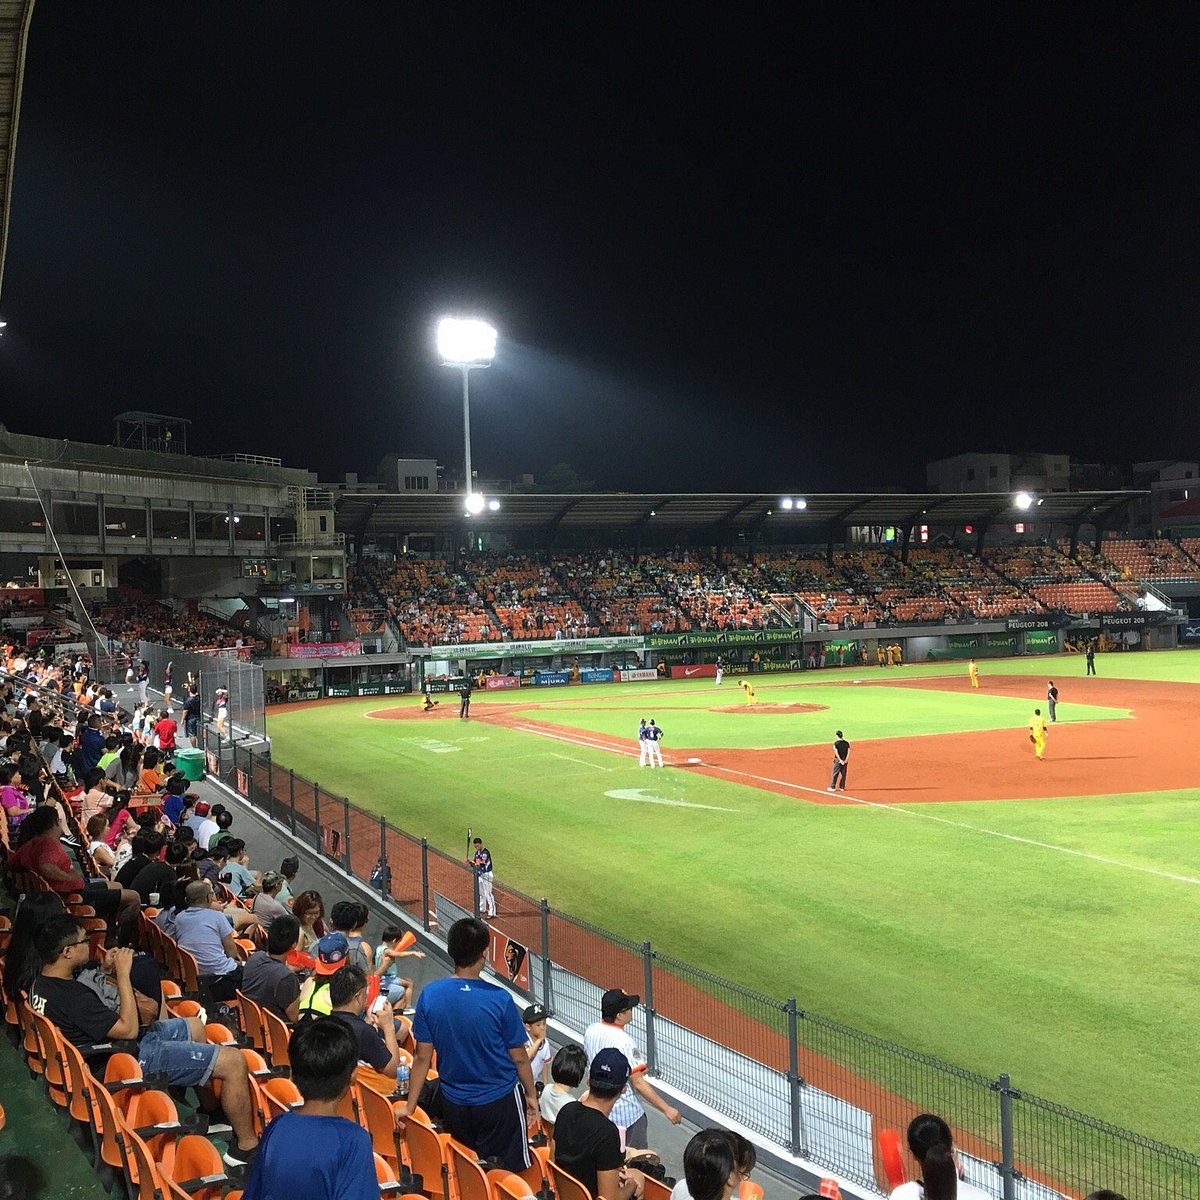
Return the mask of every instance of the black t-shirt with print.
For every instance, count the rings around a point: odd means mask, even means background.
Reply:
[[[93,989],[78,981],[39,975],[31,985],[29,1002],[33,1009],[56,1024],[67,1039],[78,1046],[109,1042],[109,1031],[117,1022],[119,1014],[107,1005]]]
[[[561,1167],[581,1182],[593,1196],[597,1195],[597,1172],[620,1169],[624,1161],[618,1129],[608,1117],[596,1110],[577,1101],[565,1105],[560,1111],[554,1125],[554,1159]]]

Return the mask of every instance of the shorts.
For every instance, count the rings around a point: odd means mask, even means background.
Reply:
[[[513,1091],[492,1102],[474,1106],[458,1105],[449,1100],[442,1089],[443,1123],[451,1135],[473,1150],[480,1159],[495,1157],[510,1171],[518,1173],[530,1166],[524,1090],[518,1081]]]
[[[105,882],[88,882],[80,892],[84,904],[89,905],[94,909],[98,917],[110,918],[115,915],[119,906],[122,891],[110,888]]]
[[[204,1087],[211,1079],[221,1047],[212,1044],[193,1042],[188,1022],[185,1018],[173,1018],[153,1024],[142,1039],[138,1051],[138,1060],[145,1075],[164,1075],[171,1086],[184,1087]]]

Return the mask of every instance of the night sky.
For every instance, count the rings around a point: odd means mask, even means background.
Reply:
[[[511,476],[566,460],[599,486],[635,490],[820,490],[922,485],[926,460],[959,451],[1041,449],[1102,461],[1196,455],[1200,374],[1200,10],[1194,5],[235,3],[109,5],[37,0],[29,44],[1,313],[0,420],[16,431],[108,442],[115,413],[133,407],[193,417],[192,449],[274,454],[322,473],[371,472],[385,449],[462,461],[458,376],[436,362],[432,324],[447,309],[489,316],[502,332],[497,365],[472,380],[474,464],[483,476]]]

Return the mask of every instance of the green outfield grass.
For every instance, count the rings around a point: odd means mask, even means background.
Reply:
[[[275,759],[457,855],[468,823],[487,838],[501,878],[566,910],[775,996],[797,995],[802,1006],[989,1075],[1008,1070],[1018,1086],[1188,1149],[1200,1149],[1190,1103],[1200,1016],[1192,939],[1200,914],[1200,822],[1191,792],[871,808],[824,806],[682,771],[642,772],[631,759],[478,721],[377,721],[364,716],[396,702],[379,697],[271,715]],[[856,677],[852,669],[826,673],[810,686],[797,676],[761,676],[764,699],[829,704],[828,713],[755,716],[679,711],[713,704],[712,680],[521,692],[545,705],[538,719],[625,735],[647,714],[671,728],[687,723],[686,744],[753,746],[828,740],[830,720],[854,726],[856,738],[1024,726],[1029,705],[985,694],[989,674],[1049,675],[1061,684],[1084,671],[1081,657],[983,662],[983,694],[969,696],[826,683]],[[1101,656],[1101,675],[1200,682],[1200,655],[1165,653]],[[893,672],[859,669],[861,677],[965,674],[962,664],[922,664]],[[476,692],[473,712],[517,698]],[[1088,717],[1122,718],[1121,709],[1088,709]],[[612,863],[624,863],[622,886],[614,886]]]

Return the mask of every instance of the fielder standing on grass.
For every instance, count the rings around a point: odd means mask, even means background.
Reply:
[[[833,792],[838,790],[838,784],[840,779],[840,790],[844,792],[846,788],[850,743],[846,741],[842,731],[837,729],[833,745],[834,757],[831,782],[827,790]]]
[[[721,686],[723,680],[724,668],[725,665],[722,657],[718,655],[715,665],[715,686]]]
[[[647,723],[645,718],[640,718],[639,727],[637,733],[637,738],[639,745],[639,767],[644,767],[649,765],[649,755],[650,753],[646,739],[646,731]]]
[[[479,836],[473,839],[474,855],[471,863],[479,881],[479,897],[480,913],[488,917],[495,917],[496,911],[493,887],[494,877],[492,857]]]
[[[1047,688],[1047,695],[1049,719],[1052,723],[1056,722],[1056,713],[1058,698],[1058,690],[1053,681],[1049,680]]]

